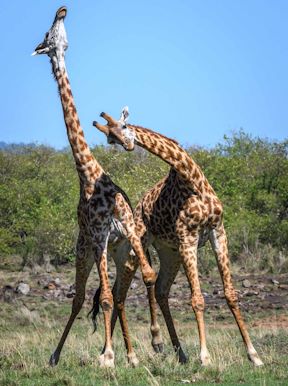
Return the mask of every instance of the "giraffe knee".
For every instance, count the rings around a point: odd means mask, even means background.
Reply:
[[[72,307],[73,312],[79,312],[82,307],[83,304],[85,299],[85,293],[81,294],[77,293],[79,294],[76,294],[73,300]]]
[[[203,312],[205,307],[205,303],[204,298],[202,294],[198,294],[194,295],[194,293],[191,298],[192,307],[195,312],[197,311],[201,311]]]
[[[103,311],[108,311],[113,309],[114,302],[113,301],[113,296],[110,290],[110,293],[101,293],[100,297],[100,301],[101,307]]]

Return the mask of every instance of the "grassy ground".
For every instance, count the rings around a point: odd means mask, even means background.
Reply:
[[[223,293],[217,291],[221,286],[218,276],[202,277],[202,290],[206,295],[207,305],[206,314],[208,347],[212,358],[212,364],[204,369],[199,363],[199,342],[196,324],[190,304],[187,282],[183,274],[179,274],[172,288],[170,303],[176,326],[183,348],[189,359],[187,365],[180,365],[176,360],[163,320],[159,317],[165,344],[164,354],[154,354],[150,343],[149,320],[145,290],[141,279],[135,279],[127,301],[128,320],[135,349],[140,365],[135,369],[128,366],[124,345],[119,326],[117,325],[114,338],[115,361],[116,367],[112,370],[99,368],[98,358],[102,348],[104,335],[101,314],[97,332],[92,335],[92,323],[85,317],[90,307],[95,285],[95,275],[91,275],[88,282],[88,294],[86,302],[73,327],[62,352],[59,364],[56,368],[50,368],[48,364],[49,358],[59,339],[71,310],[72,299],[65,296],[61,298],[56,297],[57,289],[53,290],[45,289],[41,281],[48,273],[22,271],[16,266],[13,270],[1,267],[0,276],[0,386],[114,385],[177,385],[193,383],[201,385],[260,385],[288,385],[288,343],[287,287],[288,275],[276,276],[280,286],[272,283],[276,279],[266,275],[249,277],[251,286],[248,293],[242,285],[243,277],[234,278],[241,301],[244,316],[248,324],[252,340],[265,366],[256,369],[247,359],[242,340],[223,298]],[[20,280],[30,284],[30,293],[26,296],[11,292],[12,298],[7,300],[1,293],[5,285],[11,285],[14,289]],[[54,278],[59,277],[62,285],[74,283],[74,267],[71,266],[50,274]],[[258,295],[252,294],[255,290],[259,291]],[[217,295],[211,295],[216,288]]]
[[[199,349],[196,325],[192,318],[188,321],[187,314],[176,314],[177,325],[183,346],[190,360],[185,366],[177,363],[164,327],[165,354],[154,354],[150,344],[147,312],[143,311],[142,321],[133,310],[129,309],[129,317],[134,346],[141,365],[136,369],[130,368],[127,364],[124,346],[118,326],[115,336],[114,343],[116,362],[116,368],[112,370],[101,369],[98,364],[98,356],[103,344],[103,333],[101,322],[98,330],[93,336],[90,321],[85,317],[87,309],[83,311],[76,322],[63,350],[59,365],[55,368],[48,367],[48,359],[61,333],[70,310],[70,305],[53,302],[41,302],[34,311],[30,305],[1,303],[0,320],[1,345],[0,350],[0,386],[63,385],[172,385],[195,383],[202,385],[220,384],[227,385],[287,385],[288,373],[287,365],[288,361],[288,329],[272,323],[250,327],[251,336],[260,355],[265,364],[263,368],[254,368],[247,360],[240,336],[235,326],[229,322],[213,321],[210,314],[208,318],[207,331],[209,347],[212,358],[212,365],[206,368],[201,367],[198,357]]]

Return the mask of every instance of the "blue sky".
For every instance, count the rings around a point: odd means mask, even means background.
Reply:
[[[150,128],[176,139],[184,145],[212,146],[222,141],[223,136],[241,128],[255,136],[281,140],[287,136],[288,130],[288,1],[248,0],[129,0],[35,1],[30,0],[20,1],[1,2],[0,9],[1,59],[0,63],[1,89],[0,141],[13,142],[36,142],[60,148],[68,145],[56,84],[52,77],[50,64],[47,56],[31,57],[31,53],[50,27],[58,6],[65,5],[69,8],[65,23],[69,44],[66,54],[67,68],[80,119],[87,141],[91,145],[106,143],[105,137],[90,124],[103,110],[117,117],[122,107],[128,104],[130,111],[130,122]]]

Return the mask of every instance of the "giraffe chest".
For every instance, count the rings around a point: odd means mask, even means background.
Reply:
[[[107,234],[107,231],[110,227],[114,211],[115,203],[115,189],[107,184],[103,184],[95,183],[94,186],[90,186],[82,188],[78,208],[78,220],[79,226],[88,236],[95,237],[95,236],[103,233]]]

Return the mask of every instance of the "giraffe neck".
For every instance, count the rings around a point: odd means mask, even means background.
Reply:
[[[195,161],[188,155],[186,151],[181,148],[177,142],[151,130],[133,125],[128,125],[135,130],[134,131],[136,136],[135,143],[143,148],[156,155],[174,168],[177,172],[203,200],[207,194],[215,193],[204,175],[202,171]]]
[[[58,69],[53,71],[58,85],[63,111],[63,113],[69,141],[75,161],[80,180],[84,182],[95,182],[95,179],[102,174],[103,170],[91,152],[85,140],[83,131],[81,127],[74,101],[65,65]]]

